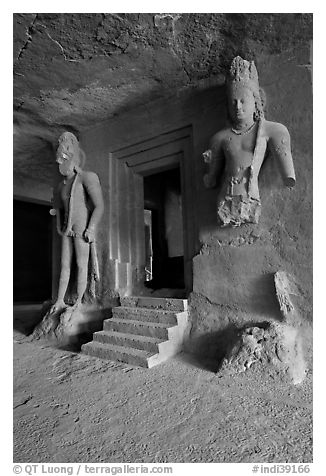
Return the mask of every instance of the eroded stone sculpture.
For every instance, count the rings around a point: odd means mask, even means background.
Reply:
[[[258,80],[258,75],[254,62],[249,62],[238,56],[232,61],[227,81],[228,101],[228,108],[231,125],[218,132],[212,137],[209,149],[202,154],[209,167],[209,171],[204,177],[204,183],[207,188],[214,187],[216,183],[216,179],[221,173],[224,166],[224,174],[222,186],[219,194],[217,210],[218,219],[220,226],[239,226],[245,223],[258,223],[261,211],[261,204],[258,186],[258,178],[261,167],[267,152],[272,152],[279,164],[285,185],[291,189],[295,184],[295,175],[291,151],[289,131],[282,124],[265,120]]]
[[[282,318],[280,321],[267,321],[252,327],[240,328],[235,342],[231,342],[225,356],[220,365],[219,375],[225,374],[232,375],[244,372],[254,365],[257,372],[261,372],[265,375],[276,373],[283,373],[295,384],[302,383],[306,375],[308,368],[305,357],[303,339],[307,329],[302,318],[299,313],[292,296],[298,296],[299,292],[292,276],[281,270],[274,274],[275,290]]]
[[[50,309],[50,314],[58,312],[67,307],[64,300],[70,278],[74,254],[77,268],[77,297],[74,308],[80,305],[87,287],[88,269],[90,263],[92,284],[99,279],[99,274],[95,240],[96,230],[104,209],[102,193],[98,176],[93,172],[81,170],[85,156],[76,137],[71,132],[64,132],[60,137],[56,157],[60,173],[65,177],[59,185],[54,197],[54,208],[51,212],[56,215],[58,233],[62,236],[61,269],[57,300]]]

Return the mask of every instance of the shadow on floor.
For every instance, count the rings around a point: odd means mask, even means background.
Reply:
[[[190,367],[194,367],[199,369],[208,371],[213,373],[217,373],[218,366],[215,361],[211,358],[194,354],[188,353],[184,351],[172,358],[185,364]]]
[[[45,312],[45,308],[43,303],[31,303],[29,304],[14,304],[13,309],[13,329],[19,333],[25,336],[30,335],[33,331],[35,327],[42,319]]]

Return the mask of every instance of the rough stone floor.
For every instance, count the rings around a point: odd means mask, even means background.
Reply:
[[[216,376],[213,372],[200,365],[191,356],[182,355],[152,369],[133,368],[124,364],[103,361],[85,355],[52,348],[43,343],[32,343],[19,333],[14,334],[14,462],[180,462],[312,462],[312,377],[310,373],[302,386],[294,387],[277,375],[275,379],[264,377],[252,368],[246,373],[233,378]]]

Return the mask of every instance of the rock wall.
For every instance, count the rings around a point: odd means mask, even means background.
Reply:
[[[157,100],[149,105],[137,107],[83,133],[81,139],[88,157],[88,167],[100,175],[105,198],[109,196],[108,158],[109,152],[147,138],[191,124],[193,133],[193,147],[191,152],[196,160],[192,170],[195,184],[193,192],[196,197],[195,211],[197,235],[197,253],[193,259],[193,290],[190,296],[192,330],[186,348],[190,352],[204,353],[218,357],[223,355],[228,341],[239,327],[256,324],[268,320],[280,321],[282,317],[276,297],[273,274],[279,270],[285,271],[292,276],[300,292],[296,299],[299,312],[304,322],[310,324],[312,319],[312,91],[310,42],[308,33],[303,40],[289,34],[297,28],[294,16],[287,24],[287,35],[281,37],[279,45],[274,30],[258,41],[252,35],[246,39],[246,59],[254,59],[259,73],[260,83],[266,94],[267,102],[266,118],[286,125],[291,133],[293,155],[297,179],[296,187],[291,191],[283,187],[280,173],[272,157],[267,157],[260,174],[259,182],[262,204],[262,213],[259,225],[245,225],[238,229],[221,229],[216,226],[216,203],[217,189],[205,190],[202,179],[206,167],[200,155],[207,147],[210,137],[223,126],[226,116],[226,98],[223,75],[219,74],[199,81],[191,88],[185,89],[163,101]],[[100,230],[100,254],[104,278],[101,294],[109,292],[111,276],[109,270],[106,231],[112,224],[106,214]],[[231,61],[236,48],[231,38],[229,47],[225,36],[224,58]],[[312,345],[309,331],[305,340],[308,349]]]

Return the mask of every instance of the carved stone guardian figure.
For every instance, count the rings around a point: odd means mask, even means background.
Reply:
[[[295,175],[291,151],[289,131],[282,124],[265,120],[259,87],[257,71],[254,62],[249,62],[238,56],[233,59],[227,80],[228,108],[231,125],[218,132],[212,137],[209,149],[203,155],[205,161],[209,167],[208,173],[204,176],[204,183],[207,188],[215,187],[216,183],[216,177],[220,175],[224,169],[223,183],[219,194],[217,209],[218,221],[221,226],[239,226],[245,223],[258,223],[261,211],[261,205],[258,184],[258,178],[261,167],[267,152],[270,151],[278,161],[285,185],[291,189],[295,184]]]
[[[51,214],[56,215],[58,232],[62,237],[61,266],[60,278],[57,298],[50,310],[50,314],[61,310],[67,307],[64,300],[70,277],[74,254],[77,268],[77,297],[74,307],[78,307],[81,302],[87,287],[89,260],[91,260],[91,278],[93,283],[99,279],[99,275],[95,239],[96,230],[104,209],[102,193],[98,176],[93,172],[81,170],[85,156],[76,137],[71,132],[65,132],[60,136],[56,157],[60,172],[64,177],[54,195],[54,209],[51,210]]]

